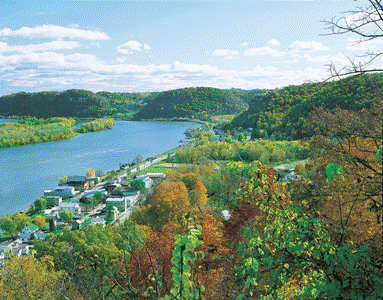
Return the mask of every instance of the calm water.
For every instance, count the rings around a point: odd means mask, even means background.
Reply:
[[[108,171],[119,168],[119,163],[131,162],[135,156],[140,155],[144,158],[151,157],[171,149],[180,145],[179,141],[185,138],[184,131],[190,127],[198,127],[199,124],[191,123],[115,121],[113,130],[85,134],[81,134],[69,140],[5,149],[0,149],[0,216],[22,210],[29,206],[37,198],[43,196],[43,190],[54,188],[58,183],[58,178],[67,175],[84,175],[88,169]]]

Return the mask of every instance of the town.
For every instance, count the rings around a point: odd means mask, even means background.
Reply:
[[[43,196],[35,201],[29,208],[20,213],[14,213],[19,216],[25,214],[20,223],[27,225],[20,229],[19,233],[15,230],[9,229],[4,223],[0,228],[0,237],[8,234],[9,238],[0,243],[0,266],[4,265],[4,260],[12,256],[28,255],[33,247],[32,240],[44,240],[48,232],[61,233],[64,228],[75,230],[86,229],[90,226],[112,224],[118,226],[128,219],[130,215],[145,199],[145,195],[153,193],[154,184],[161,182],[167,175],[162,172],[144,173],[144,169],[175,155],[172,153],[142,162],[140,157],[130,166],[126,164],[120,165],[120,169],[104,176],[96,176],[95,171],[91,169],[86,172],[87,176],[76,175],[59,178],[58,186],[48,190],[43,190]],[[115,177],[109,179],[110,175],[118,173]]]

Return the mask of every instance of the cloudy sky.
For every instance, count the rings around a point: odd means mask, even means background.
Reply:
[[[365,1],[322,0],[312,1],[241,1],[127,1],[34,1],[0,0],[0,96],[22,91],[29,92],[52,90],[59,91],[76,88],[94,91],[131,92],[159,91],[192,86],[207,86],[221,88],[239,88],[248,89],[280,87],[325,79],[329,76],[326,65],[331,61],[340,66],[347,63],[346,55],[352,56],[370,49],[383,48],[380,40],[360,45],[353,45],[356,36],[349,35],[323,36],[328,32],[320,21],[347,15],[341,14],[365,3]]]

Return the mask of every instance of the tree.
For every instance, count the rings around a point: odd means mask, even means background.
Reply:
[[[69,290],[63,285],[64,281],[65,273],[64,271],[56,271],[52,266],[51,257],[47,257],[42,260],[36,260],[32,255],[28,256],[14,257],[9,260],[2,269],[2,273],[0,279],[0,298],[12,300],[15,299],[36,299],[45,300],[60,299],[64,296],[65,299],[80,299],[74,289],[70,288]]]
[[[55,223],[53,219],[50,219],[49,222],[49,228],[50,232],[54,232],[56,229]]]
[[[98,170],[96,171],[95,172],[95,176],[100,177],[104,175],[104,172],[102,170]]]
[[[16,224],[15,223],[9,215],[6,216],[0,219],[0,228],[5,231],[5,232],[13,237],[17,232],[16,228]]]
[[[59,212],[59,217],[65,221],[67,223],[69,223],[73,221],[74,214],[73,211],[69,210],[64,210]]]
[[[96,203],[93,204],[98,205],[100,203],[104,196],[103,195],[101,192],[97,191],[94,195],[93,198]]]
[[[95,171],[93,169],[89,169],[86,173],[86,176],[89,177],[94,177],[95,175]]]
[[[107,211],[105,219],[107,224],[109,224],[113,222],[114,220],[114,213],[112,209],[110,207]]]
[[[190,204],[193,206],[197,205],[201,207],[202,206],[206,205],[207,199],[207,190],[205,186],[201,181],[197,180],[194,185],[193,189],[189,192],[189,196]]]
[[[0,227],[6,232],[13,237],[24,228],[26,227],[29,222],[29,217],[22,213],[16,212],[10,217],[8,214],[7,216],[0,219]]]
[[[45,228],[46,224],[46,220],[45,216],[37,215],[34,220],[33,223],[38,226],[40,230],[44,228]]]
[[[46,209],[47,205],[47,200],[44,198],[39,198],[37,199],[36,199],[34,204],[37,211],[39,211],[39,212],[45,209]]]
[[[136,191],[140,191],[140,192],[142,195],[145,191],[145,182],[142,180],[133,180],[130,185],[131,185],[131,188]]]
[[[329,21],[323,21],[327,27],[326,29],[330,31],[329,35],[347,34],[350,33],[357,37],[356,38],[353,44],[370,43],[374,40],[383,37],[383,1],[379,0],[368,0],[368,6],[364,7],[358,7],[357,9],[347,12],[347,17],[335,17]],[[369,50],[359,57],[366,59],[362,61],[347,56],[349,61],[349,65],[339,69],[332,62],[328,66],[332,77],[329,78],[346,76],[353,74],[358,74],[372,72],[379,72],[383,71],[382,68],[372,66],[372,64],[377,58],[383,54],[383,52],[380,47],[378,51],[373,51]]]
[[[59,177],[59,182],[62,183],[66,183],[67,181],[67,176],[66,175],[62,177]]]
[[[137,157],[136,155],[133,161],[137,164],[141,163],[143,161],[143,157],[141,155],[137,155]]]

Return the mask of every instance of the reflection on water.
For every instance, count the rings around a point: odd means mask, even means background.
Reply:
[[[81,134],[69,140],[5,149],[0,149],[0,216],[22,210],[32,203],[35,199],[42,196],[44,189],[51,189],[57,185],[59,177],[66,175],[84,175],[88,169],[108,171],[119,168],[119,163],[127,163],[132,161],[135,156],[139,155],[145,158],[154,156],[178,146],[178,141],[185,138],[184,131],[191,126],[196,127],[200,125],[193,123],[147,122],[115,121],[113,130]]]

